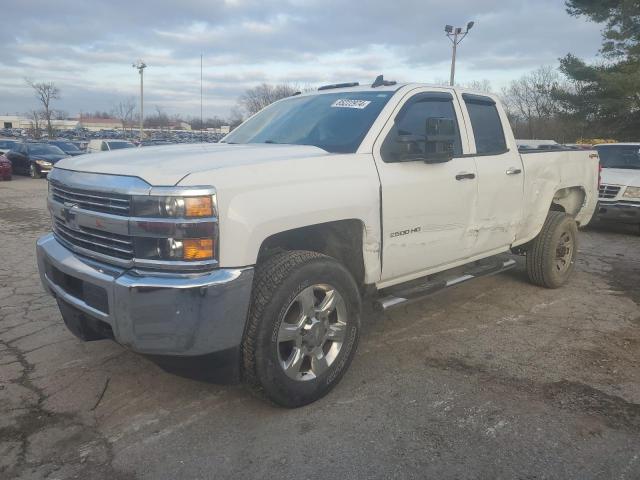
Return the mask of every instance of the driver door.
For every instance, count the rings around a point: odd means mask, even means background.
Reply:
[[[463,154],[468,151],[467,137],[461,135],[458,121],[462,116],[458,102],[449,91],[443,89],[438,91],[421,89],[411,93],[399,104],[374,144],[374,154],[381,181],[383,241],[381,286],[409,280],[446,268],[469,257],[475,238],[467,233],[474,215],[477,198],[477,172],[474,158]],[[438,163],[426,163],[421,157],[433,147],[427,125],[443,123],[453,124],[453,131],[447,131],[444,139],[453,155],[449,160]]]

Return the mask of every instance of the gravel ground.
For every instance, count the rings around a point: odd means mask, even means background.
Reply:
[[[54,301],[40,287],[34,255],[35,238],[48,230],[49,221],[45,206],[46,182],[19,177],[0,184],[0,434],[0,478],[49,479],[302,478],[565,479],[640,479],[640,238],[632,229],[596,227],[583,231],[577,272],[568,287],[552,291],[528,285],[520,258],[518,269],[461,286],[385,315],[367,313],[358,354],[343,381],[329,396],[310,406],[295,410],[282,410],[256,400],[242,388],[213,385],[169,375],[150,362],[109,341],[82,343],[65,329]]]

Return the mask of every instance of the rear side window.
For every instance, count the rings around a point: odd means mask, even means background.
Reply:
[[[500,118],[494,101],[488,97],[467,94],[463,94],[471,122],[476,144],[476,150],[478,154],[497,154],[504,153],[507,149],[505,137]]]

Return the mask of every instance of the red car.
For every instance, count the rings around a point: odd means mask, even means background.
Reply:
[[[0,155],[0,179],[5,180],[11,180],[12,176],[12,165],[8,158],[4,155]]]

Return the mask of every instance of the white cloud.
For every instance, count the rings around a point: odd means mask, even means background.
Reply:
[[[557,59],[570,52],[589,58],[595,56],[600,44],[599,26],[567,15],[561,0],[516,1],[492,0],[403,0],[374,0],[351,2],[340,0],[184,0],[180,3],[156,0],[96,2],[83,0],[54,1],[35,0],[16,3],[3,13],[3,23],[12,27],[0,30],[0,67],[3,73],[0,87],[0,113],[25,111],[35,106],[30,90],[24,86],[24,77],[57,82],[63,94],[58,107],[69,112],[107,110],[121,97],[137,95],[139,78],[130,62],[141,57],[150,66],[145,72],[146,100],[151,106],[160,105],[169,113],[192,114],[199,111],[200,54],[204,53],[205,114],[226,114],[242,91],[261,82],[294,82],[304,86],[341,81],[371,81],[376,74],[405,81],[431,81],[448,77],[450,46],[442,30],[446,23],[464,24],[473,19],[477,24],[460,48],[458,70],[461,82],[487,78],[498,86],[542,64],[557,65]]]

